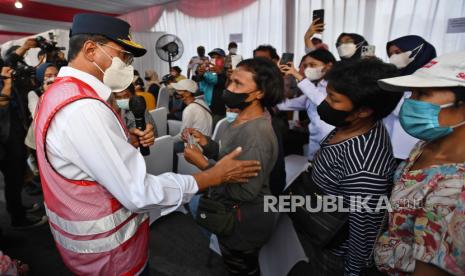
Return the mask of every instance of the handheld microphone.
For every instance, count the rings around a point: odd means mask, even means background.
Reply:
[[[145,115],[146,105],[145,99],[141,96],[132,96],[129,102],[129,106],[130,110],[134,115],[135,116],[135,120],[136,128],[142,131],[146,129]],[[141,145],[140,146],[140,151],[143,156],[146,156],[150,154],[150,149]]]

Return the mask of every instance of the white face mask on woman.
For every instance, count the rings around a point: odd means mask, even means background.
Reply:
[[[337,49],[338,53],[341,58],[351,58],[356,52],[358,48],[362,46],[362,44],[366,41],[363,41],[361,42],[357,44],[356,44],[352,42],[339,44],[341,45],[337,47]]]
[[[355,44],[353,43],[342,43],[337,49],[338,53],[341,58],[348,58],[352,57],[355,53],[357,48]]]
[[[104,72],[101,68],[97,63],[93,62],[93,63],[104,75],[103,79],[103,83],[107,86],[114,92],[120,92],[124,90],[132,83],[134,76],[134,69],[132,65],[128,65],[123,62],[119,57],[112,57],[108,54],[97,44],[100,50],[102,50],[105,55],[112,60],[111,65]]]
[[[325,74],[323,71],[324,67],[322,66],[320,67],[313,68],[311,67],[306,67],[304,71],[305,77],[312,81],[318,80],[322,79]]]
[[[412,50],[397,54],[393,54],[389,59],[389,62],[394,65],[399,69],[402,69],[409,65],[415,58],[418,54],[423,46],[423,44],[422,44]],[[412,57],[410,57],[414,51],[417,51],[415,55]]]

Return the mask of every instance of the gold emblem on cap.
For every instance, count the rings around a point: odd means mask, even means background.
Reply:
[[[145,48],[141,45],[131,40],[123,39],[117,39],[120,41],[126,44],[127,45],[138,48],[144,49]]]

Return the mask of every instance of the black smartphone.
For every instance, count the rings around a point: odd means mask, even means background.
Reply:
[[[281,58],[280,60],[280,64],[288,64],[289,62],[293,62],[294,54],[292,53],[283,53]]]
[[[320,9],[318,10],[314,10],[313,13],[313,17],[312,21],[316,20],[317,19],[319,20],[315,23],[318,24],[323,24],[324,22],[324,9]]]

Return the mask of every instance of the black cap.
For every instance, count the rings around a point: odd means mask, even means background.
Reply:
[[[162,79],[161,84],[164,84],[168,82],[169,81],[174,81],[175,79],[175,77],[170,74],[167,74],[163,76]]]
[[[87,14],[83,13],[74,15],[72,26],[70,32],[70,37],[79,34],[91,34],[102,35],[123,47],[126,50],[132,53],[135,57],[139,57],[145,54],[147,50],[142,46],[133,41],[129,33],[130,25],[126,22],[120,19],[114,17],[98,14]]]
[[[224,51],[225,50],[223,50],[220,48],[216,48],[214,49],[208,53],[208,54],[211,58],[212,54],[217,54],[223,57],[227,56],[226,55]]]

